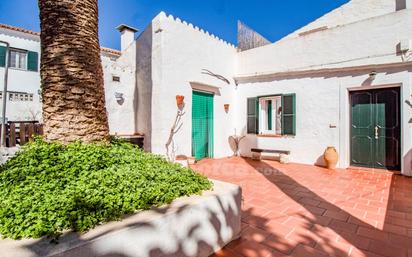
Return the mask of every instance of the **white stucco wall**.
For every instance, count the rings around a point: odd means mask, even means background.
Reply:
[[[402,153],[402,172],[406,175],[412,175],[411,166],[411,150],[412,146],[410,121],[412,113],[407,101],[411,101],[411,50],[405,54],[398,51],[400,41],[404,39],[412,39],[412,9],[406,9],[385,14],[378,13],[390,10],[389,1],[382,2],[382,8],[372,8],[371,12],[380,16],[357,21],[323,31],[298,37],[291,37],[273,44],[239,53],[239,60],[236,78],[240,84],[235,96],[237,109],[236,128],[246,134],[246,109],[247,97],[287,93],[296,93],[297,125],[296,137],[269,138],[250,135],[241,143],[242,154],[250,157],[250,148],[254,147],[287,150],[291,150],[292,161],[300,163],[315,164],[323,164],[322,155],[327,145],[334,145],[340,153],[339,167],[345,168],[350,165],[349,136],[349,90],[374,88],[382,86],[400,86],[402,95],[401,103],[402,121],[401,149]],[[378,71],[376,79],[372,81],[368,80],[370,71]],[[350,3],[360,3],[355,0]],[[351,15],[357,15],[355,10]]]
[[[106,102],[110,130],[112,134],[134,134],[137,130],[135,113],[136,105],[136,50],[133,43],[120,56],[115,53],[111,53],[107,51],[103,51],[101,56],[104,75],[104,79]],[[40,60],[39,61],[39,71],[37,72],[9,68],[8,83],[8,91],[23,92],[33,94],[33,101],[7,101],[7,109],[6,117],[10,120],[42,120],[41,100],[39,92],[40,88]],[[3,28],[0,28],[0,40],[9,42],[10,47],[38,52],[40,57],[40,36]],[[124,103],[118,102],[115,97],[115,93],[122,93],[124,96]],[[1,90],[3,89],[3,84],[4,68],[0,66]],[[111,76],[120,76],[120,82],[114,82]],[[0,104],[0,111],[2,107]]]
[[[33,101],[9,101],[7,94],[7,98],[6,117],[10,120],[37,120],[41,119],[41,101],[38,92],[40,88],[40,76],[39,72],[23,70],[13,68],[9,68],[8,73],[8,91],[24,92],[29,94],[33,94]],[[38,52],[40,57],[40,41],[38,36],[37,36],[15,31],[11,31],[0,27],[0,40],[8,42],[11,48],[15,48]],[[0,67],[0,90],[3,91],[3,87],[4,67]],[[40,70],[40,62],[38,67]],[[0,104],[0,112],[2,108]]]
[[[160,41],[154,48],[153,41],[154,34],[151,23],[139,36],[136,41],[136,103],[137,131],[145,136],[144,143],[145,150],[151,151],[151,135],[152,117],[151,113],[152,105],[152,88],[153,82],[152,76],[154,75],[152,72],[152,59],[158,60],[157,59]],[[155,71],[156,74],[161,71]]]
[[[314,29],[320,28],[325,26],[329,28],[340,26],[351,23],[386,14],[400,10],[406,7],[407,0],[352,0],[347,3],[303,27],[288,35],[285,39],[293,38],[298,37],[300,33],[307,32]]]
[[[102,53],[102,65],[104,73],[104,82],[106,106],[108,116],[109,128],[111,134],[126,135],[132,135],[137,131],[136,104],[136,52],[135,41],[128,48],[124,50],[120,56],[115,56]],[[116,94],[123,94],[123,100],[116,99]],[[120,77],[120,82],[113,81],[113,76]]]
[[[191,155],[191,137],[192,129],[191,125],[192,113],[192,85],[208,85],[201,88],[211,87],[215,89],[214,104],[214,157],[228,156],[232,153],[228,143],[228,137],[234,134],[233,119],[234,115],[233,102],[234,104],[233,94],[235,86],[233,79],[236,55],[237,51],[235,47],[207,33],[192,25],[161,13],[152,22],[153,43],[152,62],[152,105],[151,115],[152,119],[151,136],[151,150],[156,153],[165,154],[166,150],[165,145],[170,135],[170,130],[177,114],[176,95],[183,95],[185,99],[184,115],[182,119],[182,128],[174,137],[174,148],[170,150],[177,154]],[[206,69],[223,76],[229,80],[230,85],[210,75],[202,74],[202,69]],[[228,114],[224,110],[224,103],[232,106]]]
[[[306,70],[324,68],[339,68],[352,66],[400,62],[407,60],[411,61],[411,57],[406,57],[397,53],[397,45],[404,39],[412,39],[412,8],[400,11],[346,25],[304,36],[281,41],[273,44],[253,49],[239,53],[239,62],[237,74],[241,75],[272,72],[281,72],[295,70]]]
[[[339,167],[345,168],[350,165],[349,138],[349,90],[362,88],[367,89],[388,85],[395,86],[401,86],[402,100],[401,98],[402,116],[402,162],[404,174],[412,175],[411,168],[411,156],[409,152],[412,147],[412,131],[410,121],[412,114],[412,109],[406,104],[406,100],[411,101],[411,72],[391,69],[389,73],[385,72],[378,73],[376,78],[370,86],[368,82],[369,74],[362,74],[347,72],[336,74],[324,74],[311,77],[282,79],[265,82],[242,83],[237,91],[236,104],[238,109],[236,119],[236,129],[246,134],[247,115],[246,110],[247,98],[251,97],[278,94],[296,93],[296,137],[261,137],[249,134],[241,143],[241,154],[245,156],[251,156],[250,149],[255,147],[267,149],[290,150],[292,162],[324,165],[322,156],[327,146],[335,146],[340,155]],[[337,127],[330,129],[330,124]]]

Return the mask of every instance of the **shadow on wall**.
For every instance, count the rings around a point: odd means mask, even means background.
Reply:
[[[324,155],[322,154],[323,155],[319,156],[314,164],[315,166],[322,167],[326,167],[326,163],[324,159]]]
[[[188,257],[207,256],[219,249],[229,240],[240,233],[240,218],[240,210],[237,203],[241,197],[241,190],[236,194],[229,197],[209,196],[214,198],[209,204],[202,204],[194,208],[187,205],[182,205],[175,209],[169,215],[170,207],[156,208],[150,210],[157,215],[163,215],[167,213],[168,226],[156,219],[147,218],[144,222],[130,222],[121,228],[111,229],[101,233],[89,232],[93,235],[86,240],[77,233],[66,233],[60,239],[58,244],[51,244],[48,239],[43,239],[26,247],[30,252],[30,256],[70,257],[74,256],[79,257],[156,257],[171,256]],[[23,255],[1,255],[5,257],[15,257]],[[56,255],[56,249],[60,249],[60,253]]]
[[[165,145],[166,151],[166,156],[168,160],[172,162],[175,161],[177,148],[175,145],[174,137],[181,129],[183,125],[182,118],[185,114],[184,110],[183,112],[184,107],[184,103],[182,103],[182,105],[178,108],[174,122],[170,130],[170,133],[167,141]]]
[[[241,130],[241,132],[237,135],[240,136],[245,136],[241,141],[239,144],[239,155],[243,157],[251,157],[251,148],[257,148],[258,146],[257,137],[256,135],[248,134],[247,131],[246,124]]]
[[[368,76],[372,70],[366,69],[365,70],[351,71],[332,71],[326,70],[310,73],[281,75],[277,75],[272,77],[268,76],[266,77],[255,77],[246,79],[243,81],[241,83],[266,82],[301,79],[306,78],[324,78],[322,79],[336,78],[351,77]],[[411,70],[410,68],[404,69],[406,68],[377,68],[373,70],[378,74],[392,74],[400,72],[406,70],[410,72]],[[365,87],[369,84],[367,80],[363,82]],[[237,83],[240,83],[238,80]]]
[[[133,104],[135,112],[135,131],[143,133],[145,137],[144,140],[144,147],[146,151],[151,151],[151,137],[152,125],[151,121],[152,111],[152,87],[153,83],[152,78],[152,54],[153,36],[152,25],[149,25],[139,36],[136,40],[136,87]]]

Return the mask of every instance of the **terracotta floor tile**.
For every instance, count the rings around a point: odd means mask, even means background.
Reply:
[[[228,248],[225,248],[216,252],[212,255],[209,257],[243,257],[243,256],[235,252],[235,251]]]
[[[412,255],[412,178],[395,175],[390,172],[359,168],[342,170],[328,170],[324,168],[293,163],[283,164],[273,161],[254,161],[242,158],[225,158],[216,160],[210,159],[201,161],[191,167],[208,177],[240,185],[243,193],[242,218],[242,238],[231,243],[223,250],[215,254],[215,256],[282,256],[286,255],[299,256],[346,256],[379,257],[383,256],[398,257]]]
[[[311,248],[313,247],[302,245],[298,245],[300,246],[297,246],[291,255],[291,256],[296,257],[326,257],[329,255],[325,252],[317,249]]]
[[[235,252],[246,257],[271,257],[272,255],[273,250],[270,248],[262,244],[256,243],[258,242],[249,241],[245,241],[240,244],[234,248]]]

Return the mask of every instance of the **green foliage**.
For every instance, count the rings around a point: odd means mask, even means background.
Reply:
[[[85,231],[99,224],[113,220],[118,220],[124,215],[155,206],[166,204],[179,197],[200,193],[204,190],[210,189],[212,185],[206,178],[189,169],[168,162],[162,157],[147,153],[132,145],[118,140],[113,140],[111,144],[105,143],[86,144],[79,142],[63,145],[59,143],[48,143],[38,138],[21,149],[16,156],[0,167],[0,235],[16,239],[27,237],[32,238],[37,238],[45,235],[54,236],[65,230]]]

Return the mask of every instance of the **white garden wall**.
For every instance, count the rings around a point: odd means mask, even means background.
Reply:
[[[7,239],[0,239],[0,249],[2,257],[96,257],[118,257],[122,256],[133,257],[206,257],[221,249],[227,244],[240,236],[241,226],[241,208],[242,194],[240,186],[218,181],[212,181],[214,185],[213,190],[204,192],[200,195],[178,198],[170,204],[161,207],[139,212],[122,220],[101,225],[83,234],[67,232],[60,236],[58,244],[50,242],[50,238],[13,240]]]

